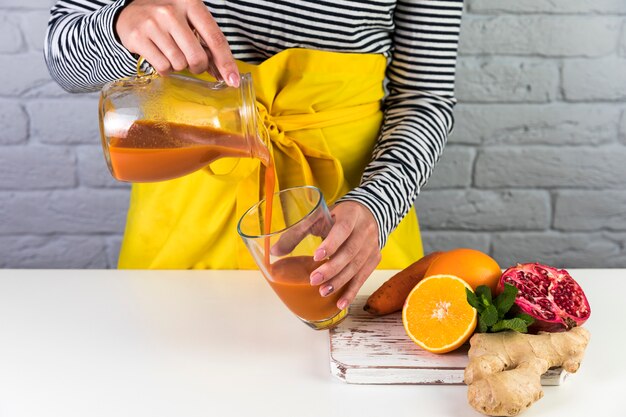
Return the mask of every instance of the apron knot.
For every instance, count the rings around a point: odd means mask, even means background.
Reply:
[[[273,119],[264,105],[257,101],[256,105],[257,113],[258,124],[261,131],[258,133],[262,134],[265,128],[269,134],[275,134],[279,132],[279,129],[276,123]]]

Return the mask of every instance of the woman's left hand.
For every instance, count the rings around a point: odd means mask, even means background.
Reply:
[[[316,251],[313,259],[319,261],[327,258],[331,258],[311,273],[310,278],[311,285],[318,285],[321,296],[327,296],[338,291],[344,290],[337,303],[338,308],[344,309],[353,301],[358,291],[382,259],[378,241],[378,229],[377,222],[368,208],[358,202],[346,201],[338,204],[332,208],[331,213],[335,221],[327,236]]]

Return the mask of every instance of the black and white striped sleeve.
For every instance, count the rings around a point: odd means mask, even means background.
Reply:
[[[369,208],[378,222],[379,230],[379,246],[383,248],[389,235],[409,211],[421,189],[427,181],[446,144],[447,137],[453,126],[454,88],[455,67],[463,4],[463,0],[398,0],[394,16],[395,25],[392,58],[387,70],[389,94],[385,100],[384,123],[370,163],[365,169],[360,185],[340,199],[357,201]]]
[[[84,92],[97,91],[107,82],[126,76],[135,75],[137,59],[117,40],[114,30],[115,17],[119,11],[129,0],[106,1],[80,0],[68,0],[66,1],[57,1],[51,10],[44,50],[45,58],[51,76],[61,87],[70,92]]]

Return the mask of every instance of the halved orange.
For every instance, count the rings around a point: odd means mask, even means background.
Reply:
[[[465,288],[472,289],[465,281],[453,275],[436,275],[425,278],[417,284],[409,294],[403,307],[402,316],[404,327],[407,334],[416,344],[428,351],[435,353],[445,353],[458,348],[473,334],[477,323],[477,311],[467,303]]]

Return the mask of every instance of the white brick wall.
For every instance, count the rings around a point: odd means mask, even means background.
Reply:
[[[417,204],[427,251],[465,245],[490,252],[504,267],[515,262],[538,260],[561,266],[580,267],[626,267],[626,0],[467,0],[458,69],[456,125],[445,154]],[[470,176],[465,178],[468,164],[471,168]]]
[[[432,179],[417,202],[426,250],[472,247],[492,253],[503,266],[519,261],[538,260],[565,267],[626,267],[626,0],[467,0],[458,70],[456,128]],[[0,0],[0,221],[0,267],[114,268],[126,214],[128,186],[114,181],[106,169],[99,146],[97,119],[97,95],[71,96],[50,81],[41,53],[50,0]]]

